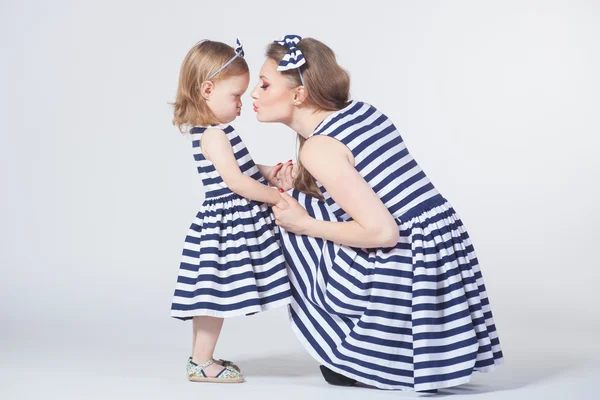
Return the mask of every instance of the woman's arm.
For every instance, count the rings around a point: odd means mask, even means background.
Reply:
[[[224,132],[217,128],[210,128],[206,130],[201,139],[201,148],[204,155],[209,161],[211,161],[227,186],[234,192],[248,199],[272,204],[276,204],[281,201],[281,197],[277,189],[266,186],[249,176],[243,174],[239,168],[229,140]]]
[[[326,239],[344,245],[365,248],[392,247],[396,245],[399,238],[399,231],[398,226],[386,207],[370,186],[355,169],[353,156],[345,145],[335,139],[320,136],[316,136],[306,141],[300,156],[302,163],[307,169],[327,190],[335,202],[351,216],[354,221],[342,222],[319,221],[306,215],[302,216],[302,212],[295,208],[296,204],[289,204],[286,210],[276,210],[275,214],[284,228],[293,232]],[[291,196],[283,196],[290,203]]]

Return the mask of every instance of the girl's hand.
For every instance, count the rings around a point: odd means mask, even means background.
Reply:
[[[279,189],[282,200],[272,208],[275,216],[275,224],[286,230],[286,231],[298,234],[305,234],[312,219],[305,209],[300,204],[297,200],[281,189]]]
[[[277,175],[283,167],[283,163],[278,163],[277,165],[271,166],[257,165],[260,171],[267,181],[273,186],[279,188],[280,183],[277,177]]]
[[[297,165],[294,165],[290,159],[289,161],[282,165],[282,167],[277,171],[276,177],[278,180],[279,187],[286,191],[294,187],[294,180],[297,174]]]

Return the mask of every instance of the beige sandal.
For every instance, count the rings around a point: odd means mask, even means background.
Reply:
[[[214,359],[213,357],[212,361],[219,365],[223,365],[221,366],[226,367],[228,366],[231,367],[236,370],[236,371],[241,372],[241,371],[240,367],[236,365],[233,361],[230,361],[222,359]],[[188,364],[191,360],[192,362],[192,357],[190,356],[188,359]]]
[[[243,383],[245,380],[242,374],[231,366],[226,366],[214,377],[208,377],[203,370],[208,366],[214,364],[213,360],[208,360],[201,364],[196,364],[193,360],[189,359],[186,369],[189,380],[195,382],[229,383]]]
[[[241,371],[240,367],[235,364],[234,362],[222,359],[217,359],[216,361],[220,361],[216,363],[219,364],[225,367],[229,366],[236,370],[236,371],[241,372]],[[212,360],[215,361],[214,359]]]

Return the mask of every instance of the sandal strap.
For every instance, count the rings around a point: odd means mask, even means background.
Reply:
[[[215,363],[212,361],[214,360],[210,359],[202,363],[197,365],[199,369],[200,368],[202,370],[207,367]],[[193,361],[192,362],[193,364]]]
[[[224,372],[228,370],[228,368],[226,367],[222,369],[215,377],[215,378],[219,378],[219,375],[220,377],[223,373]]]
[[[235,369],[230,366],[227,366],[216,375],[216,378],[227,379],[236,379],[242,377],[242,375],[239,371]]]
[[[208,360],[200,364],[195,363],[192,358],[191,356],[188,360],[188,363],[197,368],[200,369],[206,368],[208,366],[214,363],[213,360]]]

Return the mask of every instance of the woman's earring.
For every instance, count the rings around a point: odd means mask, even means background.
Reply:
[[[294,105],[298,105],[298,102],[296,101],[293,102]]]

